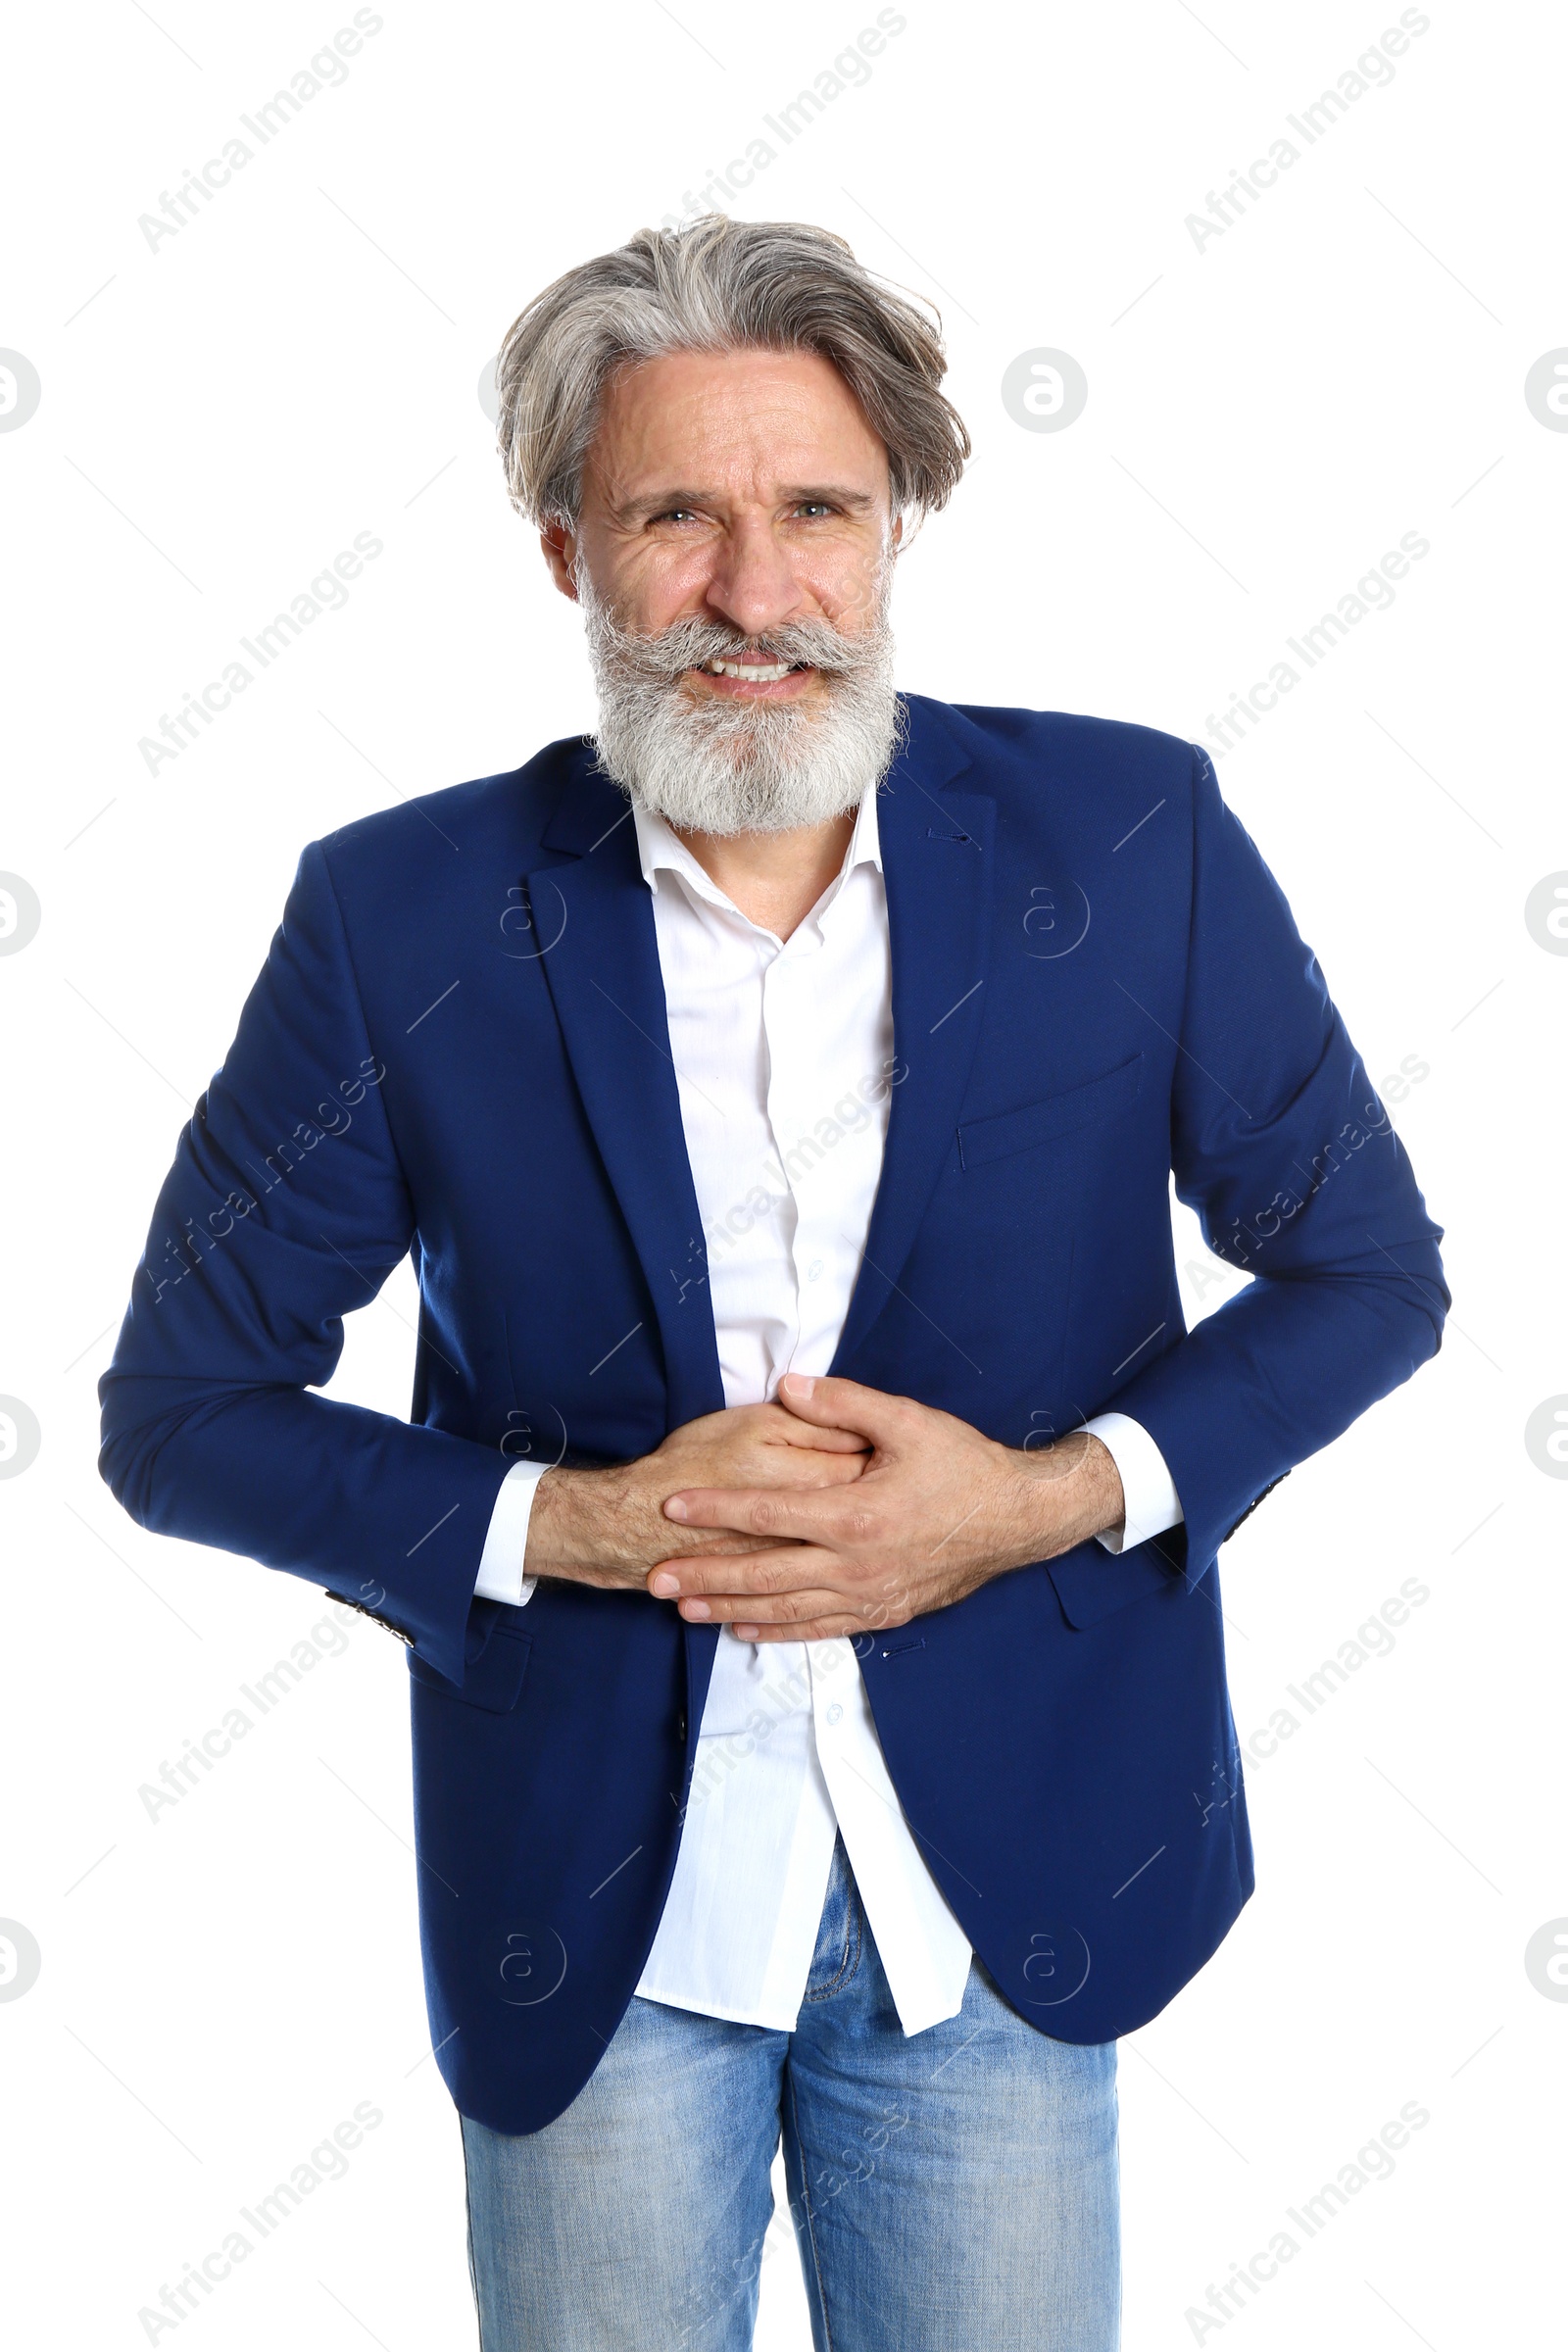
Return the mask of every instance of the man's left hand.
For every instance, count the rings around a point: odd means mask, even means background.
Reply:
[[[648,1573],[648,1591],[657,1598],[675,1599],[687,1621],[729,1625],[747,1642],[820,1640],[883,1631],[960,1599],[999,1573],[1060,1553],[1121,1523],[1124,1507],[1120,1478],[1107,1447],[1083,1431],[1029,1453],[1001,1446],[951,1414],[843,1379],[790,1374],[781,1381],[776,1400],[807,1421],[859,1433],[872,1448],[867,1467],[852,1485],[818,1490],[684,1489],[665,1498],[664,1513],[676,1522],[778,1539],[776,1547],[664,1560]]]

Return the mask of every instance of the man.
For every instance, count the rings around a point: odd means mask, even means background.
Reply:
[[[422,1926],[432,2036],[464,2125],[474,2280],[486,2352],[749,2345],[780,2133],[817,2345],[853,2352],[1106,2352],[1119,2325],[1114,2038],[1153,2016],[1214,1950],[1253,1885],[1238,1755],[1225,1688],[1215,1552],[1261,1495],[1436,1350],[1445,1305],[1437,1227],[1284,901],[1194,746],[1134,726],[895,695],[886,602],[906,522],[945,502],[968,453],[931,323],[820,230],[710,218],[574,269],[518,318],[498,368],[508,483],[588,628],[600,727],[504,774],[368,818],[310,848],[232,1049],[180,1142],[105,1393],[104,1475],[139,1522],[295,1572],[368,1608],[409,1643]],[[411,1424],[322,1398],[351,1309],[412,1250],[424,1302]],[[1187,1334],[1166,1213],[1170,1170],[1216,1251],[1253,1280]]]

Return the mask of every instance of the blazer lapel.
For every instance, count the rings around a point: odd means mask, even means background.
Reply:
[[[530,866],[525,885],[541,962],[587,1116],[652,1293],[665,1362],[669,1428],[722,1407],[724,1403],[698,1204],[684,1136],[650,892],[642,876],[630,808],[616,786],[587,770],[586,758],[541,839],[544,856]]]
[[[984,999],[994,862],[995,802],[987,796],[944,789],[970,762],[923,707],[913,705],[907,746],[892,768],[878,800],[878,823],[890,926],[894,1042],[900,1076],[892,1092],[885,1153],[860,1267],[830,1371],[854,1377],[852,1358],[897,1287],[922,1216],[954,1140],[959,1106],[972,1063]]]

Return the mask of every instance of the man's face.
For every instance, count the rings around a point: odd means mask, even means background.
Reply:
[[[621,371],[610,383],[587,465],[577,527],[548,529],[543,539],[559,587],[584,603],[601,700],[600,756],[612,773],[676,823],[719,833],[820,822],[852,806],[886,763],[897,720],[885,611],[890,560],[898,541],[885,449],[835,368],[810,353],[677,353]]]
[[[894,539],[886,453],[835,367],[813,354],[676,353],[622,372],[611,383],[585,472],[582,510],[574,539],[596,594],[626,630],[650,636],[693,615],[725,623],[739,641],[756,643],[781,622],[814,618],[854,636],[876,619],[881,569]],[[822,690],[818,674],[808,665],[777,680],[691,671],[684,684],[695,695],[754,701],[798,700]],[[741,666],[765,673],[769,665],[754,661]]]

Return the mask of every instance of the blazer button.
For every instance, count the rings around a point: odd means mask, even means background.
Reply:
[[[687,1716],[683,1712],[678,1715],[676,1723],[676,1736],[678,1740],[684,1740],[687,1733]]]

